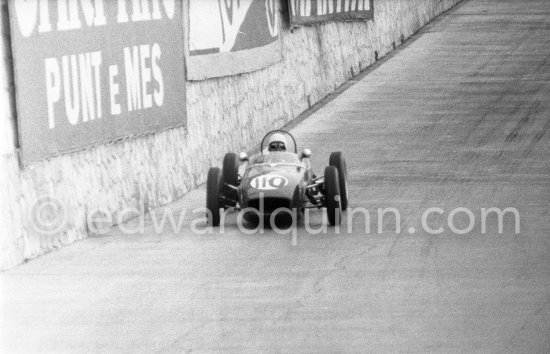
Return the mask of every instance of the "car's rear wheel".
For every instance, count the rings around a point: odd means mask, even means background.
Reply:
[[[341,205],[341,209],[346,210],[348,206],[348,195],[349,197],[347,182],[347,168],[345,160],[343,156],[342,152],[333,152],[330,156],[329,161],[329,165],[337,168],[339,176],[339,182]]]
[[[325,203],[329,224],[333,226],[341,224],[341,200],[339,186],[339,177],[337,168],[333,166],[329,166],[325,168],[324,176],[325,182],[326,197]]]
[[[211,215],[208,219],[208,224],[211,226],[219,226],[220,222],[220,209],[222,206],[220,202],[222,195],[223,185],[222,174],[220,169],[216,167],[211,167],[208,173],[206,189],[207,189],[206,207],[209,211]]]
[[[239,160],[237,154],[231,152],[225,154],[223,161],[223,167],[222,171],[224,184],[228,184],[236,187],[238,184],[238,178]],[[235,206],[238,198],[237,191],[229,187],[224,187],[224,191],[227,198],[226,203],[229,206]]]

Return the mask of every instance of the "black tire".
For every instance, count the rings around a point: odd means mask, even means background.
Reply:
[[[224,183],[230,184],[236,186],[238,182],[238,177],[239,159],[236,153],[229,152],[225,154],[223,161],[223,179]]]
[[[206,190],[207,188],[206,207],[210,212],[212,216],[212,218],[208,220],[208,224],[215,227],[220,225],[220,208],[222,207],[220,202],[223,185],[222,175],[220,169],[216,167],[212,167],[208,172]]]
[[[329,166],[325,168],[324,176],[325,182],[326,195],[325,196],[326,200],[325,201],[328,220],[330,225],[334,226],[341,223],[341,206],[339,186],[339,177],[337,168],[334,166]]]
[[[236,153],[230,153],[225,154],[223,161],[223,167],[222,171],[223,177],[223,183],[228,184],[234,186],[238,186],[238,179],[239,159]],[[235,206],[237,202],[237,191],[232,189],[228,187],[224,187],[224,191],[227,198],[232,200],[235,202],[231,202],[228,200],[225,201],[228,206]]]
[[[345,160],[343,156],[342,152],[333,152],[330,156],[329,161],[329,165],[337,168],[339,176],[340,197],[341,201],[341,210],[347,210],[348,204],[348,198],[349,196],[347,182],[347,168]]]

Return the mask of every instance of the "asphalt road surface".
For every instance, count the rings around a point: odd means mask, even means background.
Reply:
[[[550,79],[550,1],[469,0],[431,24],[376,68],[293,129],[302,147],[312,148],[315,168],[321,172],[331,151],[342,150],[348,160],[351,209],[363,208],[370,213],[370,227],[360,215],[345,219],[339,233],[329,227],[326,233],[312,234],[301,221],[295,234],[280,235],[272,229],[252,236],[240,230],[234,216],[229,217],[223,234],[196,235],[189,231],[155,233],[152,218],[167,209],[158,210],[146,220],[145,233],[130,236],[117,232],[88,239],[2,274],[2,313],[0,321],[4,352],[62,351],[67,352],[280,352],[479,352],[550,353]],[[516,208],[520,216],[519,234],[513,213],[506,214],[500,233],[495,215],[487,218],[485,233],[482,229],[482,208]],[[177,212],[203,205],[205,190],[197,190],[170,208]],[[428,216],[427,225],[442,232],[437,235],[422,227],[422,215],[427,209],[442,208]],[[400,214],[398,226],[392,212],[378,218],[378,208],[396,208]],[[321,213],[316,212],[309,223],[312,228],[322,227]],[[198,215],[187,212],[186,225]],[[140,225],[135,219],[128,227]]]

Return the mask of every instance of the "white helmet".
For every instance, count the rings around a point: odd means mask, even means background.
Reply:
[[[268,151],[272,152],[273,151],[286,151],[286,138],[283,134],[279,133],[274,133],[269,137],[268,144]]]

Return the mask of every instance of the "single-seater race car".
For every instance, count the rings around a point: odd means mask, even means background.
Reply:
[[[304,149],[301,154],[297,153],[296,141],[290,133],[282,130],[275,130],[268,133],[262,140],[259,153],[250,157],[245,153],[225,153],[222,169],[215,167],[210,168],[207,178],[207,186],[206,206],[209,211],[209,226],[220,226],[220,211],[230,208],[237,210],[254,210],[256,213],[244,213],[244,218],[249,221],[260,215],[268,218],[280,208],[293,211],[300,217],[306,208],[326,208],[329,225],[338,225],[341,221],[341,211],[347,209],[348,203],[347,171],[345,160],[341,152],[334,152],[330,154],[329,165],[325,169],[323,176],[316,177],[311,168],[310,159],[312,152],[308,149]],[[241,176],[239,170],[244,171]]]

